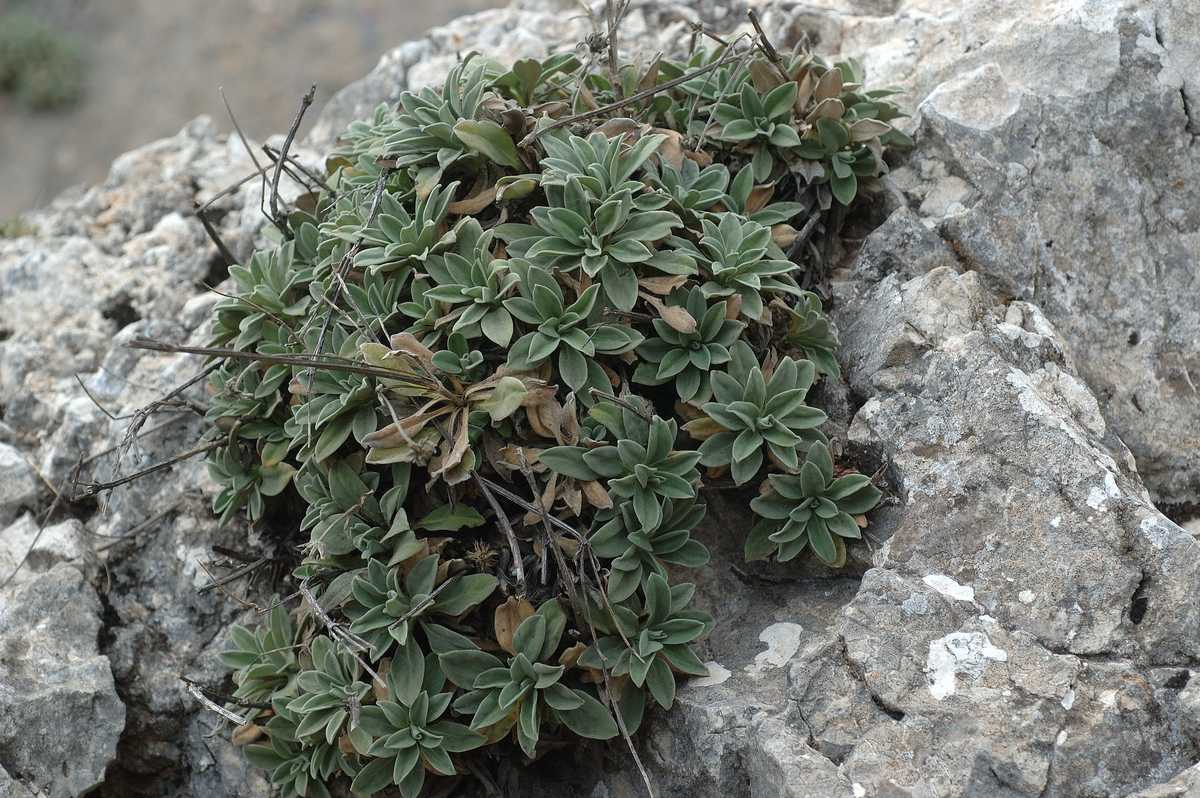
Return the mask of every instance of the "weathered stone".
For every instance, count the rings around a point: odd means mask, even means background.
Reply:
[[[809,5],[754,0],[765,27],[782,47],[806,38],[822,52],[861,56],[872,80],[906,88],[917,142],[867,216],[881,224],[834,267],[831,306],[843,340],[844,386],[821,387],[841,461],[881,475],[889,494],[840,576],[810,565],[743,568],[739,561],[746,495],[713,492],[703,537],[715,559],[694,574],[699,605],[717,615],[717,629],[702,648],[711,676],[682,685],[674,711],[649,713],[637,750],[659,794],[666,796],[1009,796],[1188,795],[1200,784],[1200,687],[1191,684],[1200,650],[1200,545],[1180,525],[1200,496],[1200,407],[1195,386],[1200,346],[1196,140],[1200,19],[1186,3],[1095,0],[1001,3],[990,0],[825,0]],[[68,193],[31,219],[39,235],[0,242],[0,437],[58,485],[78,461],[122,443],[131,420],[112,421],[75,384],[74,373],[113,416],[128,414],[196,373],[196,359],[131,351],[119,346],[137,334],[193,341],[214,301],[196,281],[219,281],[224,272],[191,209],[250,170],[240,146],[200,119],[175,136],[121,157],[103,187]],[[135,536],[104,544],[106,621],[102,645],[130,718],[103,795],[267,795],[266,782],[219,734],[176,678],[180,673],[215,687],[223,678],[216,656],[232,619],[254,617],[215,591],[197,595],[212,544],[270,552],[279,543],[216,527],[207,509],[209,482],[194,460],[114,492],[86,523],[87,533]],[[512,7],[457,21],[387,55],[376,70],[331,101],[298,156],[314,161],[347,123],[410,87],[438,83],[459,54],[477,50],[500,61],[576,46],[591,30],[567,0],[520,0]],[[519,774],[513,794],[577,794],[616,798],[645,794],[639,773],[617,740],[603,769],[592,750]],[[744,22],[736,2],[680,4],[638,0],[622,33],[628,53],[685,47],[696,19],[723,33]],[[90,464],[83,478],[101,480],[162,461],[194,443],[202,428],[196,416],[179,419]],[[252,250],[263,224],[253,183],[215,204],[216,229],[238,257]],[[54,526],[18,579],[23,592],[74,571],[56,562],[78,556],[50,542]],[[48,792],[56,775],[10,759],[0,733],[0,763],[11,778]],[[0,548],[0,578],[34,527],[24,518]],[[61,729],[88,728],[89,707],[54,719]],[[44,674],[31,674],[28,692],[57,689]],[[99,662],[93,626],[78,650]],[[84,563],[87,537],[72,537]],[[0,697],[12,680],[0,669]]]
[[[97,652],[97,638],[101,626],[99,598],[77,569],[62,563],[11,595],[0,597],[0,764],[9,776],[52,798],[81,796],[103,781],[106,768],[114,758],[118,739],[125,725],[125,707],[118,698],[107,658]]]
[[[0,525],[5,524],[18,514],[20,510],[33,507],[39,495],[39,486],[35,472],[19,450],[8,444],[0,443]]]

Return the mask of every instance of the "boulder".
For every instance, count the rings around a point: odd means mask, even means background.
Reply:
[[[9,782],[4,794],[21,795],[27,784],[33,793],[54,798],[73,798],[84,795],[103,781],[107,767],[115,759],[117,743],[125,724],[125,708],[118,696],[107,658],[98,652],[102,607],[98,596],[76,568],[61,563],[0,601],[0,788]]]
[[[739,560],[746,496],[710,491],[710,520],[698,534],[716,555],[695,577],[698,600],[719,622],[703,650],[710,676],[682,685],[674,711],[650,713],[635,749],[659,796],[1184,796],[1196,791],[1200,720],[1197,506],[1200,502],[1200,332],[1197,159],[1200,18],[1186,3],[1162,1],[826,0],[812,4],[752,0],[776,43],[863,58],[871,81],[902,87],[916,149],[895,161],[885,191],[856,224],[879,223],[835,256],[829,306],[841,334],[844,384],[822,386],[842,461],[878,476],[888,495],[843,573],[807,566],[745,567]],[[191,459],[56,518],[0,598],[0,794],[81,794],[105,778],[98,795],[269,795],[269,789],[177,677],[220,688],[225,677],[217,660],[229,623],[257,618],[241,601],[263,601],[268,581],[200,593],[213,545],[274,555],[293,540],[214,524],[205,469]],[[192,446],[201,433],[202,389],[185,390],[180,406],[146,421],[130,414],[198,373],[197,359],[125,349],[136,334],[198,342],[226,267],[192,212],[252,169],[239,143],[202,118],[175,135],[120,157],[102,186],[69,192],[29,218],[35,235],[0,241],[0,469],[0,525],[0,580],[31,544],[47,493],[39,478],[58,488],[83,459],[82,480],[102,481],[161,462]],[[477,50],[503,61],[579,45],[592,29],[568,0],[518,0],[510,7],[462,19],[387,54],[372,73],[334,98],[293,154],[314,166],[345,124],[410,87],[437,84],[459,54]],[[512,794],[645,795],[639,768],[620,739],[513,772]],[[623,47],[638,54],[687,47],[696,21],[722,33],[745,24],[733,0],[685,4],[636,1],[623,30]],[[214,203],[213,228],[240,259],[263,240],[258,186],[253,181]],[[285,198],[305,189],[284,179]]]

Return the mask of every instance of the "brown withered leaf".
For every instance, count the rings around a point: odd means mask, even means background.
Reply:
[[[838,69],[834,68],[828,70],[820,79],[817,84],[814,96],[815,100],[819,103],[825,100],[839,97],[842,91],[843,85],[842,72]]]
[[[712,154],[706,151],[697,151],[689,149],[684,151],[684,156],[693,161],[701,168],[707,167],[713,163],[713,158]]]
[[[742,302],[742,298],[740,294],[735,294],[727,298],[726,303],[726,320],[736,320],[741,312]]]
[[[390,692],[387,683],[388,676],[392,661],[391,657],[384,657],[376,667],[380,679],[372,679],[372,691],[377,701],[380,700],[389,700]]]
[[[613,505],[611,497],[605,488],[598,481],[592,480],[587,480],[578,482],[580,488],[590,505],[598,509],[610,509]]]
[[[869,526],[868,521],[865,515],[860,515],[853,517],[856,523],[860,528],[865,529]]]
[[[777,70],[765,61],[756,59],[750,62],[749,71],[755,88],[760,94],[764,94],[781,85],[783,81]]]
[[[661,318],[673,329],[684,334],[694,333],[697,329],[697,320],[684,308],[680,306],[668,306],[659,299],[651,294],[639,292],[639,296],[656,310]]]
[[[478,213],[495,201],[497,191],[496,186],[492,185],[467,198],[451,203],[447,207],[449,213],[457,215],[473,215]]]
[[[535,611],[531,603],[523,598],[510,596],[505,602],[497,607],[494,614],[494,623],[495,639],[502,649],[512,655],[517,654],[513,645],[513,636],[517,628],[523,620],[533,615]]]
[[[843,116],[845,109],[844,105],[840,99],[834,98],[830,98],[819,101],[813,108],[806,117],[805,121],[810,124],[815,124],[816,121],[822,118],[839,119]]]
[[[637,90],[642,91],[649,89],[655,86],[657,82],[662,53],[660,52],[655,54],[650,64],[648,65],[639,82]]]
[[[559,657],[559,664],[564,666],[569,669],[575,667],[578,660],[588,648],[584,643],[577,642],[562,652]]]
[[[771,236],[774,243],[785,251],[789,249],[795,241],[799,231],[787,223],[780,223],[772,226],[771,231]]]
[[[675,275],[671,276],[645,277],[638,280],[639,286],[649,292],[657,295],[664,296],[668,294],[674,289],[686,284],[688,277],[685,275]]]
[[[794,107],[797,113],[802,113],[809,103],[812,98],[816,85],[816,79],[811,70],[805,68],[803,76],[797,77],[798,88],[797,95]]]
[[[607,120],[596,128],[595,132],[603,133],[609,139],[625,134],[625,145],[635,142],[649,126],[627,117],[615,117]]]
[[[250,744],[261,738],[265,729],[254,723],[247,723],[236,728],[232,733],[230,739],[234,746],[242,746]]]
[[[753,187],[747,199],[745,211],[747,215],[751,215],[764,208],[774,194],[775,188],[774,182]]]
[[[682,169],[684,156],[683,138],[681,132],[663,128],[653,128],[652,132],[666,137],[656,152],[654,157],[678,171]]]

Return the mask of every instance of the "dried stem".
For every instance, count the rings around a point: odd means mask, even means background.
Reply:
[[[284,225],[278,212],[278,195],[280,178],[287,159],[288,152],[301,124],[304,115],[308,108],[313,102],[316,90],[316,84],[313,84],[308,91],[302,98],[300,106],[286,137],[280,152],[280,157],[276,159],[270,199],[270,213],[272,220],[279,229],[286,234],[286,225]]]
[[[661,92],[669,90],[689,81],[694,78],[708,73],[724,65],[730,59],[731,47],[716,61],[673,79],[637,92],[627,97],[601,107],[567,117],[535,130],[522,139],[519,146],[525,148],[549,131],[607,114],[638,102]]]
[[[778,52],[771,43],[761,25],[756,11],[752,8],[747,10],[747,15],[757,34],[757,44],[785,82],[792,80],[786,70]]]
[[[84,487],[83,495],[76,495],[75,499],[96,495],[101,492],[112,489],[165,469],[178,463],[200,454],[206,453],[225,444],[224,440],[206,442],[159,463],[150,466],[134,473],[107,482],[75,483],[75,487]]]
[[[517,539],[507,516],[489,487],[489,481],[482,477],[477,472],[473,472],[473,477],[481,492],[492,508],[505,535],[511,551],[514,574],[519,585],[524,591],[526,580],[523,563]]]

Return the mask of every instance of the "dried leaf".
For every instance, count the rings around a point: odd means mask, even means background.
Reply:
[[[751,215],[762,209],[769,201],[773,196],[775,188],[773,183],[759,186],[755,186],[751,191],[747,199],[745,211],[747,215]]]
[[[850,137],[852,142],[861,142],[870,140],[886,134],[892,130],[892,126],[885,122],[874,119],[860,119],[849,126]]]
[[[697,151],[688,149],[683,152],[684,156],[695,163],[701,168],[707,167],[713,163],[713,155],[706,151]]]
[[[559,663],[569,669],[574,667],[580,657],[589,648],[583,643],[577,642],[562,652],[559,657]]]
[[[513,635],[522,621],[534,614],[534,608],[527,599],[510,596],[505,602],[497,607],[494,613],[494,623],[495,639],[502,649],[512,655],[517,654],[513,645]]]
[[[749,64],[749,71],[755,88],[760,94],[764,94],[781,85],[783,81],[777,70],[764,60],[756,59]]]
[[[771,231],[772,240],[778,246],[785,251],[792,246],[799,232],[791,225],[784,223],[773,225]]]
[[[842,74],[840,69],[833,68],[828,70],[817,83],[814,98],[819,103],[825,100],[838,97],[842,93],[843,83]]]
[[[667,295],[673,290],[686,284],[688,277],[685,275],[675,275],[671,276],[649,277],[640,278],[638,281],[640,287],[651,293],[663,296]]]
[[[460,215],[472,215],[478,213],[495,201],[497,194],[497,187],[493,185],[484,189],[473,196],[448,204],[447,209],[451,214]]]
[[[697,328],[697,321],[686,309],[680,306],[668,306],[652,295],[644,293],[639,293],[640,297],[655,309],[663,320],[676,331],[687,334],[694,333]]]
[[[854,517],[856,523],[860,528],[865,529],[869,526],[868,521],[865,515],[858,515]]]
[[[638,91],[643,91],[656,86],[662,54],[660,51],[654,57],[638,84]]]
[[[665,139],[656,152],[654,157],[677,170],[681,170],[684,158],[683,138],[681,132],[663,128],[653,128],[652,133],[665,135]]]
[[[380,700],[389,700],[390,692],[387,685],[387,680],[392,661],[391,657],[384,657],[376,667],[380,679],[372,679],[372,691],[377,701]]]
[[[236,746],[242,746],[250,744],[261,738],[265,729],[254,723],[247,723],[234,729],[231,735],[231,742]]]
[[[623,134],[626,136],[625,144],[632,144],[648,130],[649,126],[627,117],[615,117],[607,120],[596,128],[596,132],[602,133],[608,138],[615,138]]]
[[[808,105],[813,95],[816,85],[816,79],[811,70],[806,69],[802,77],[797,78],[798,87],[797,95],[794,107],[798,113],[802,112]]]
[[[736,320],[741,313],[742,299],[741,294],[735,294],[726,299],[726,318],[729,320]]]
[[[578,484],[584,495],[592,506],[598,509],[608,509],[612,507],[613,503],[611,497],[605,488],[597,481],[590,480],[588,481],[580,481]]]
[[[845,110],[844,105],[840,99],[834,98],[830,98],[821,101],[810,111],[805,120],[808,124],[813,124],[820,118],[839,119],[843,116]]]

